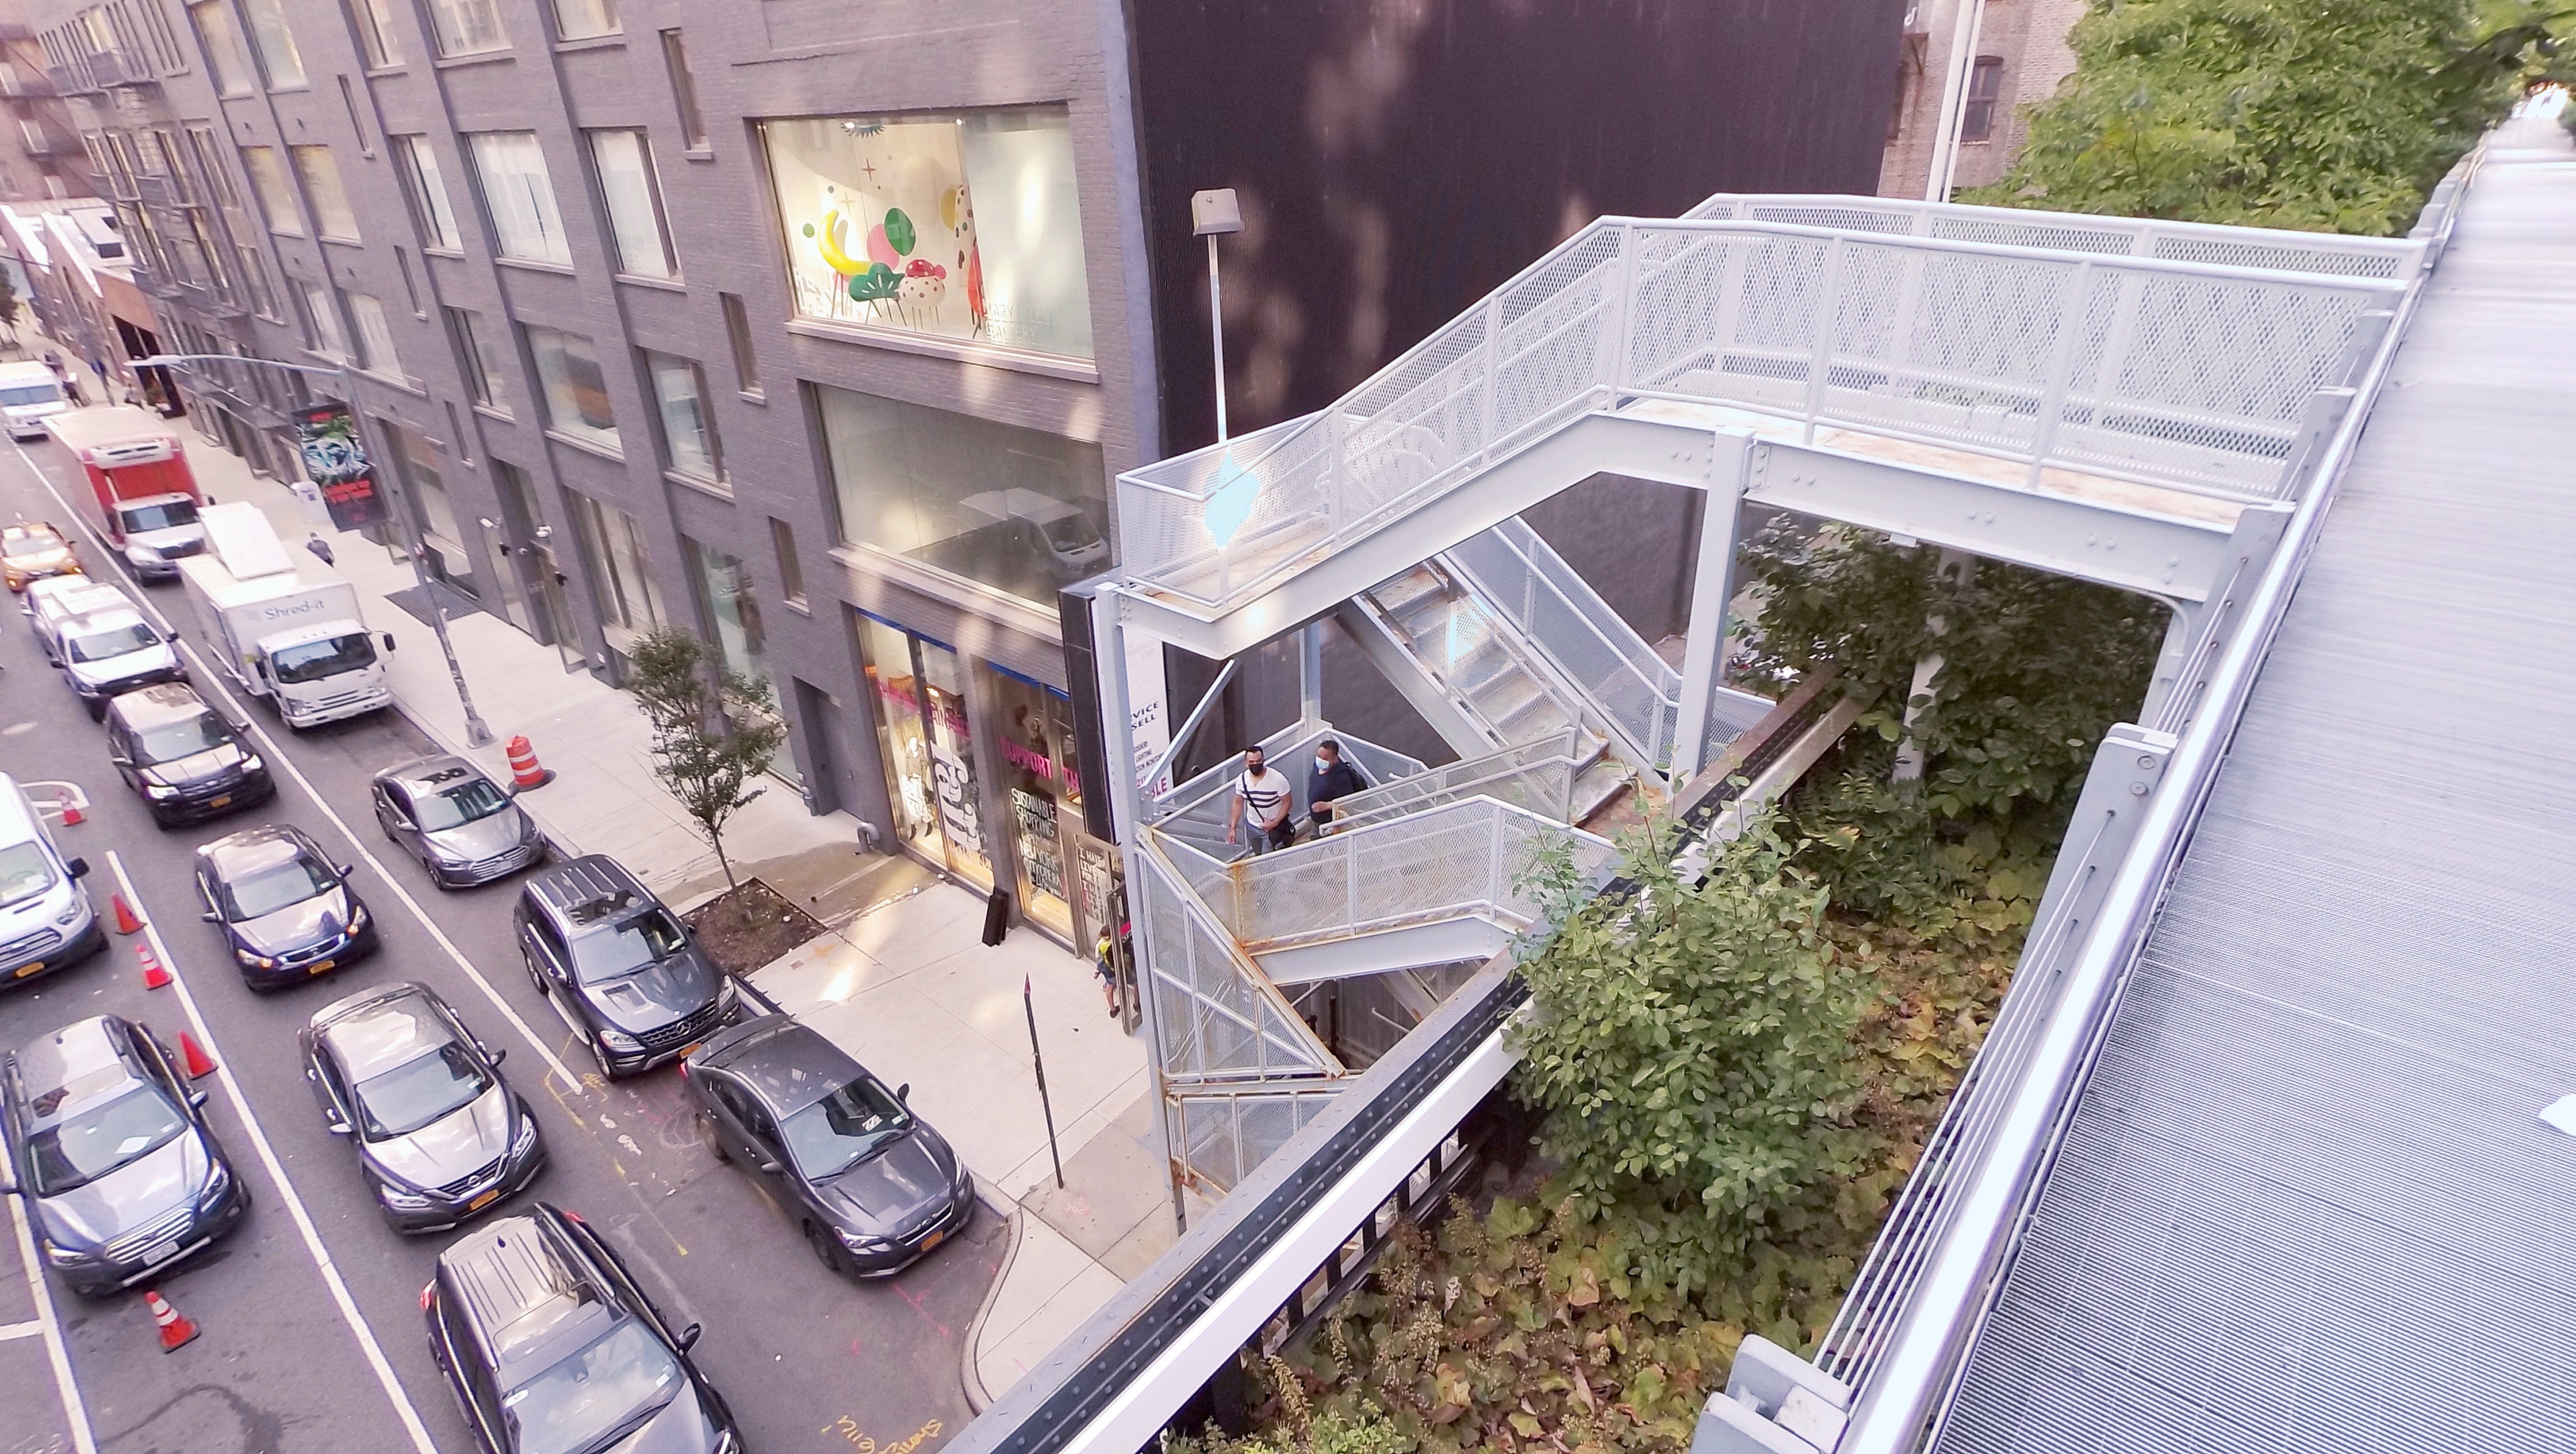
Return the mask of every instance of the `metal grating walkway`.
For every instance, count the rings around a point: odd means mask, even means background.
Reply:
[[[2576,180],[2576,149],[2553,121],[2518,121],[2499,130],[2362,438],[2018,1251],[1935,1445],[1942,1454],[2217,1451],[2576,1451],[2576,1138],[2544,1125],[2539,1111],[2576,1090],[2576,960],[2567,932],[2576,880]]]

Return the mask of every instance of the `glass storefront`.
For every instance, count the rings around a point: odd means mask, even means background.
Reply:
[[[876,699],[881,752],[896,808],[898,838],[917,852],[987,890],[994,882],[983,835],[981,805],[972,762],[972,740],[955,652],[942,644],[861,612],[859,619],[867,673]]]
[[[1093,349],[1068,110],[1056,105],[941,115],[853,116],[767,121],[760,125],[787,243],[795,309],[801,317],[979,342],[1087,360]]]
[[[1026,915],[1063,937],[1072,937],[1082,813],[1070,698],[1050,687],[996,667],[987,667],[995,730],[1004,767],[1005,787],[1018,857],[1019,898]]]

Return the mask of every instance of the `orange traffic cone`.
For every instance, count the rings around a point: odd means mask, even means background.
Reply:
[[[216,1065],[191,1034],[183,1030],[180,1036],[182,1054],[187,1074],[191,1080],[201,1078],[214,1072]]]
[[[147,941],[136,945],[144,987],[148,990],[164,987],[172,983],[172,975],[159,961]]]
[[[119,935],[133,935],[144,926],[119,891],[112,895],[112,901],[116,931]]]
[[[85,821],[85,811],[76,803],[66,801],[63,807],[61,823],[65,826],[77,826]]]
[[[198,1337],[200,1330],[198,1326],[178,1313],[172,1305],[155,1291],[147,1290],[145,1295],[148,1307],[154,1316],[162,1349],[165,1353],[173,1351]]]

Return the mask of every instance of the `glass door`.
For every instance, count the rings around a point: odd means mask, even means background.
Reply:
[[[963,689],[962,664],[955,651],[928,638],[914,636],[922,668],[922,698],[939,819],[950,870],[989,891],[995,878],[984,838],[979,786],[974,769],[971,732]]]
[[[924,723],[919,676],[908,633],[861,614],[855,618],[862,643],[864,668],[875,702],[880,751],[888,778],[897,839],[933,862],[945,864],[947,855],[939,824],[929,739]]]

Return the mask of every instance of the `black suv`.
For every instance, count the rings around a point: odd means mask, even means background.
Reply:
[[[701,1329],[695,1324],[673,1331],[603,1239],[572,1213],[540,1202],[526,1213],[493,1220],[444,1249],[422,1298],[432,1352],[484,1450],[499,1454],[648,1449],[657,1454],[736,1454],[741,1441],[729,1408],[688,1357]]]
[[[606,1078],[632,1077],[684,1055],[733,1018],[739,1003],[736,986],[710,962],[678,919],[623,867],[604,855],[590,855],[541,871],[526,881],[513,913],[519,947],[537,989],[586,1042]]]
[[[246,742],[247,730],[205,702],[186,684],[162,683],[114,697],[105,712],[109,757],[127,786],[143,799],[156,822],[165,828],[196,823],[268,801],[276,791],[265,760]]]

